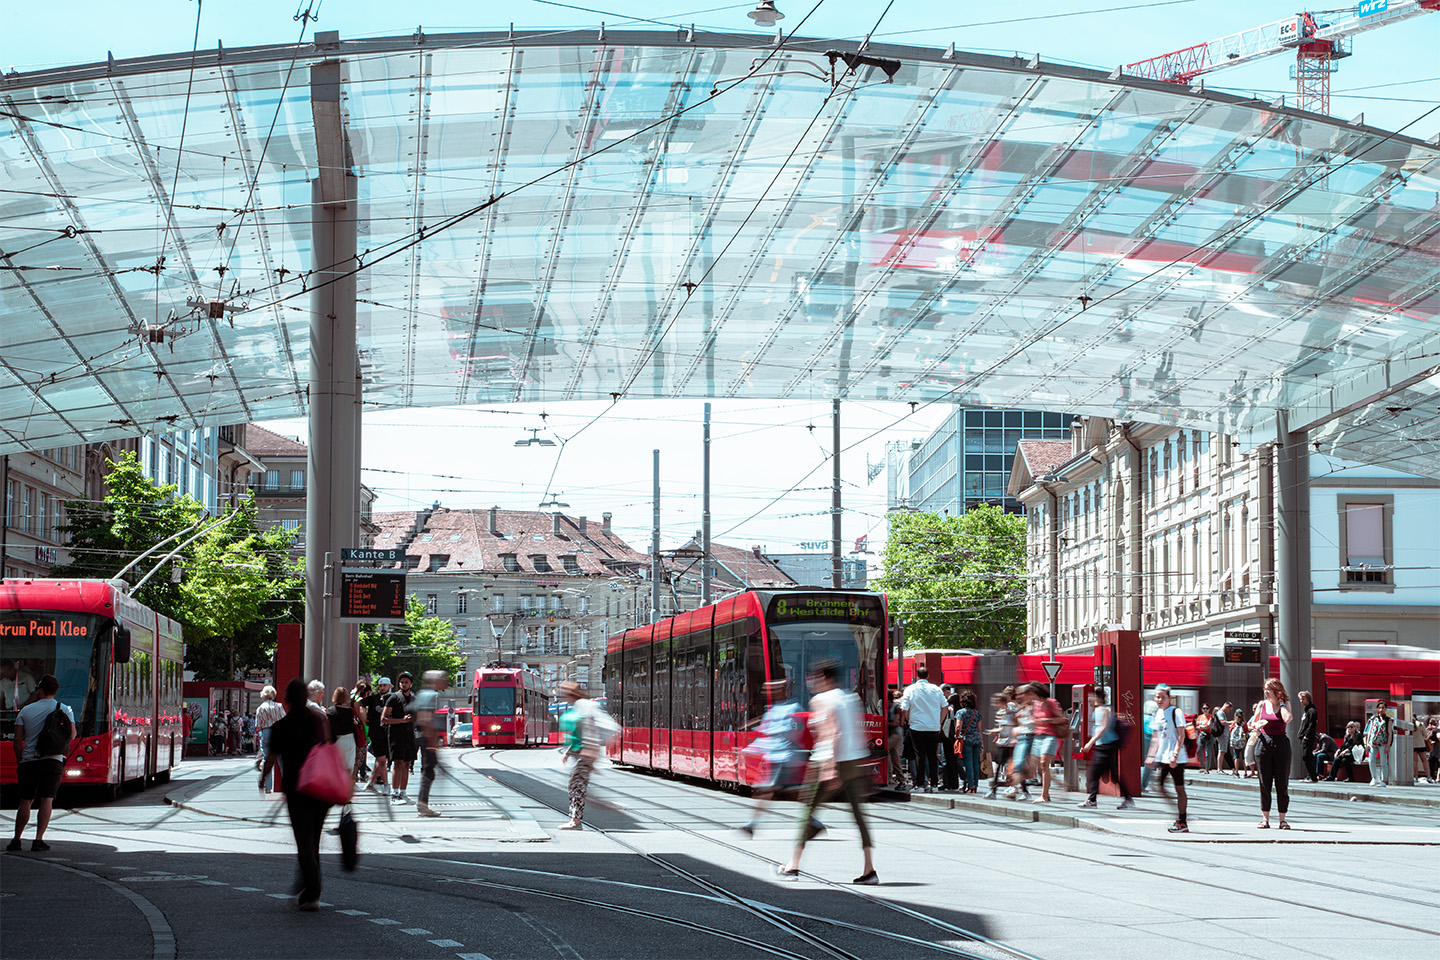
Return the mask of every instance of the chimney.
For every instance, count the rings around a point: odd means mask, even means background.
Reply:
[[[587,518],[583,515],[578,518],[578,524],[580,535],[585,538],[588,535],[587,526]]]
[[[557,510],[552,516],[552,536],[559,538],[561,535],[561,514]]]
[[[612,513],[607,511],[602,513],[602,532],[608,536],[611,532]]]
[[[498,506],[492,506],[489,510],[489,518],[488,523],[489,529],[489,533],[494,536],[499,536],[498,523]]]

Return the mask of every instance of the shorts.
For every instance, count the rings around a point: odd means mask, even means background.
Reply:
[[[1034,742],[1037,738],[1032,735],[1017,735],[1012,756],[1012,762],[1014,770],[1021,771],[1032,752]]]
[[[408,725],[393,727],[389,732],[390,757],[394,763],[413,763],[417,756],[417,746],[414,730]]]
[[[1039,757],[1048,756],[1054,756],[1058,753],[1059,741],[1057,737],[1049,735],[1036,735],[1030,750],[1030,755]]]
[[[386,758],[389,752],[388,731],[379,730],[372,728],[369,732],[370,736],[368,747],[370,754],[378,759]]]
[[[17,769],[17,780],[20,800],[52,799],[56,796],[62,777],[64,762],[56,759],[39,759],[20,763]]]

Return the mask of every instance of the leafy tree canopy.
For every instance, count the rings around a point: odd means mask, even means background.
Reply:
[[[417,685],[424,671],[436,669],[445,671],[447,677],[452,678],[465,667],[465,659],[458,651],[458,642],[453,625],[448,619],[427,615],[424,603],[412,595],[408,598],[404,625],[367,624],[361,627],[359,634],[360,672],[373,677],[386,676],[393,678],[402,671],[409,671],[416,679]]]
[[[303,562],[289,554],[296,532],[279,528],[262,530],[257,526],[253,498],[246,498],[236,512],[202,522],[203,506],[171,484],[160,485],[145,476],[135,455],[128,452],[110,463],[105,499],[98,502],[80,500],[67,502],[70,563],[52,569],[52,576],[110,579],[152,547],[156,550],[126,575],[135,583],[174,549],[183,572],[182,583],[174,583],[169,570],[159,570],[135,594],[139,601],[182,624],[187,648],[186,662],[199,679],[229,679],[247,668],[268,666],[273,657],[276,623],[303,618]]]
[[[955,517],[930,513],[890,513],[889,533],[884,555],[884,574],[874,583],[875,589],[889,593],[891,616],[904,619],[907,648],[997,648],[1023,652],[1025,621],[1025,518],[1007,514],[998,506],[982,505]]]

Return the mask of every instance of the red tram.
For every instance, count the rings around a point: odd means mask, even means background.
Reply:
[[[787,678],[803,712],[810,699],[803,680],[812,665],[831,658],[840,664],[840,687],[859,694],[867,739],[879,779],[889,774],[884,768],[884,690],[887,618],[885,597],[876,593],[803,588],[794,590],[746,591],[712,604],[613,636],[608,640],[605,670],[606,701],[622,728],[620,747],[611,757],[619,763],[725,783],[752,784],[760,772],[748,768],[741,755],[766,709],[764,683]]]
[[[549,743],[549,695],[543,688],[539,674],[532,670],[507,668],[479,668],[475,674],[471,697],[472,713],[472,745],[477,746],[529,746]]]
[[[77,731],[64,770],[64,783],[109,786],[116,794],[124,783],[166,782],[182,758],[184,743],[182,682],[184,653],[180,624],[154,612],[105,580],[23,580],[0,581],[0,739],[13,741],[16,713],[37,691],[38,678],[49,673],[60,681],[59,699],[74,710]],[[17,781],[14,751],[0,748],[0,784]]]

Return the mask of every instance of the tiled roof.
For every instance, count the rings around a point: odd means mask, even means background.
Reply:
[[[711,542],[711,557],[715,564],[715,576],[719,579],[728,580],[747,588],[787,587],[796,585],[794,580],[770,560],[757,553],[755,548],[745,549]],[[700,550],[699,539],[694,539],[682,549]]]
[[[1071,459],[1073,455],[1072,441],[1067,440],[1018,440],[1018,452],[1024,458],[1026,467],[1032,477],[1042,477],[1055,473],[1059,467]]]
[[[296,439],[280,435],[255,424],[246,424],[244,435],[244,446],[247,452],[257,457],[272,456],[295,457],[305,457],[308,452],[307,446]]]
[[[407,560],[419,560],[412,568],[417,572],[505,574],[505,555],[514,555],[518,573],[546,576],[583,575],[613,575],[618,567],[629,569],[645,565],[646,558],[596,521],[588,521],[585,535],[580,534],[579,519],[561,515],[559,535],[554,534],[554,514],[536,511],[496,510],[497,535],[490,533],[490,509],[455,509],[436,507],[425,517],[426,510],[418,513],[424,525],[416,530],[417,511],[374,513],[373,520],[380,530],[373,543],[377,549],[404,547]],[[573,567],[566,566],[566,557],[573,558]]]

